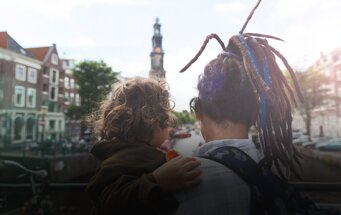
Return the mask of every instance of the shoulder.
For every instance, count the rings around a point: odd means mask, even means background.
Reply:
[[[180,204],[177,214],[187,214],[191,207],[193,209],[199,214],[248,214],[250,199],[250,189],[247,183],[242,180],[239,176],[230,169],[214,161],[202,158],[197,158],[201,161],[202,177],[202,183],[190,190],[180,192],[175,195]]]
[[[235,185],[239,185],[245,187],[249,188],[248,187],[247,183],[238,176],[234,171],[227,167],[221,164],[216,162],[209,159],[199,157],[198,159],[199,159],[201,163],[202,177],[203,180],[201,186],[214,187],[228,186]]]

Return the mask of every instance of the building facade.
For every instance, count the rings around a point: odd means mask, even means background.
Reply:
[[[68,109],[77,106],[75,107],[80,106],[80,102],[81,100],[80,96],[78,92],[79,87],[76,83],[75,79],[73,75],[73,70],[75,66],[75,60],[71,59],[62,59],[63,68],[65,72],[64,81],[64,101],[65,123],[65,134],[66,138],[76,137],[80,137],[81,135],[81,120],[76,118],[78,117],[77,116],[68,114]]]
[[[166,72],[163,67],[163,64],[164,52],[162,48],[162,44],[161,25],[159,24],[159,20],[157,17],[154,26],[153,25],[154,33],[152,39],[152,51],[150,55],[151,59],[151,69],[149,73],[149,77],[152,78],[160,78],[165,79]]]
[[[41,100],[38,95],[41,93],[38,83],[43,63],[33,58],[33,57],[29,52],[22,47],[6,32],[0,32],[0,115],[0,148],[9,147],[15,147],[27,142],[31,142],[37,140],[38,136],[37,127],[38,127],[37,123],[39,118],[39,109],[41,104]]]
[[[18,43],[6,32],[0,32],[0,132],[0,148],[14,148],[33,143],[41,142],[48,139],[60,140],[64,134],[65,117],[64,116],[64,71],[55,46],[25,49]]]
[[[64,105],[65,111],[71,106],[80,106],[80,102],[81,100],[78,91],[79,87],[76,83],[75,79],[73,75],[73,70],[75,66],[75,60],[69,59],[62,59],[63,69],[65,71],[64,80]]]
[[[311,69],[317,71],[322,74],[328,78],[328,83],[321,86],[322,88],[326,90],[326,99],[323,106],[313,110],[312,115],[311,132],[312,136],[317,136],[322,134],[327,136],[336,137],[341,137],[341,99],[340,101],[341,95],[341,47],[340,47],[327,54],[321,54],[320,58],[311,66]],[[305,124],[302,118],[297,114],[295,114],[293,126],[300,129],[305,130]]]
[[[40,75],[39,83],[39,87],[41,90],[40,96],[42,100],[40,110],[41,108],[41,116],[39,120],[39,125],[40,141],[44,141],[48,139],[52,139],[58,141],[62,139],[64,135],[65,126],[64,103],[64,81],[65,71],[63,70],[62,63],[58,55],[58,53],[55,43],[51,46],[45,47],[28,48],[27,50],[32,54],[34,58],[42,62],[42,75]]]

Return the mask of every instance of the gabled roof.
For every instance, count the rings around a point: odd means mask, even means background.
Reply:
[[[27,49],[33,56],[35,58],[41,61],[45,61],[44,60],[49,51],[51,47],[51,46],[47,47],[43,47],[31,48],[27,48]]]
[[[18,43],[6,32],[0,32],[0,47],[5,49],[9,49],[10,50],[18,53],[29,57],[33,57],[31,53],[25,49]]]

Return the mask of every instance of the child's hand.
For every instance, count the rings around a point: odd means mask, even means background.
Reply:
[[[158,184],[162,190],[167,191],[176,191],[195,186],[201,182],[200,176],[202,171],[198,167],[200,166],[200,162],[195,159],[196,158],[178,156],[167,162],[154,171],[153,174]]]

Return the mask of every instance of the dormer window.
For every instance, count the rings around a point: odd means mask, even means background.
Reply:
[[[26,55],[26,50],[22,48],[20,48],[20,52],[25,55]]]
[[[57,54],[53,53],[51,57],[51,63],[55,65],[58,65],[58,58]]]

